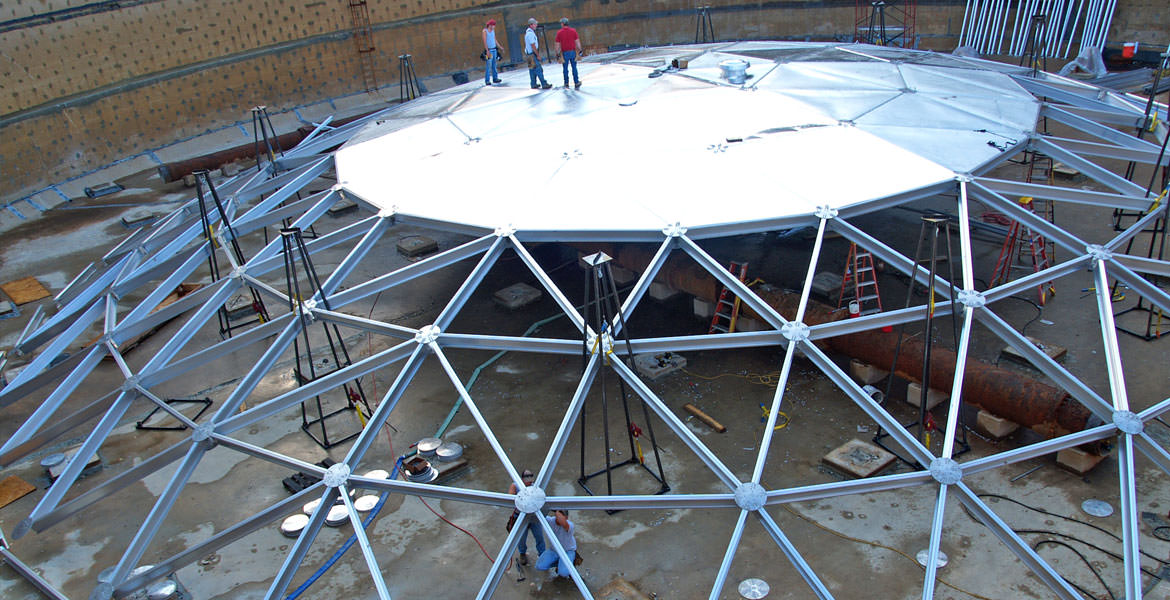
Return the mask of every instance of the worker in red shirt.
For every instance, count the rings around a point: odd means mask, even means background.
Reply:
[[[578,75],[577,62],[578,53],[582,50],[578,33],[575,29],[569,26],[569,21],[566,17],[560,20],[561,26],[555,38],[559,56],[561,60],[565,87],[569,87],[569,68],[571,64],[575,88],[581,88],[581,83]]]

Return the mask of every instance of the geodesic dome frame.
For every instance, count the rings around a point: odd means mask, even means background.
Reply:
[[[1137,128],[1146,118],[1136,99],[1042,73],[966,58],[871,46],[755,42],[632,51],[591,58],[582,64],[590,86],[558,95],[465,85],[395,107],[334,130],[325,127],[258,173],[238,176],[220,189],[231,224],[205,242],[195,199],[153,227],[136,231],[57,295],[58,312],[26,330],[16,348],[38,356],[0,392],[0,405],[7,405],[66,375],[0,451],[0,464],[11,464],[75,424],[101,414],[76,456],[89,456],[103,444],[136,398],[145,397],[188,427],[186,438],[66,503],[86,461],[73,459],[14,535],[45,529],[172,463],[179,467],[95,598],[118,596],[259,529],[318,495],[323,500],[272,580],[266,598],[283,597],[337,498],[343,499],[379,598],[391,593],[347,490],[355,488],[519,509],[530,520],[552,506],[576,510],[722,508],[739,512],[709,597],[719,596],[749,517],[757,519],[819,599],[834,596],[765,508],[785,503],[917,486],[937,486],[922,598],[933,597],[946,502],[958,500],[1059,597],[1083,597],[963,482],[971,475],[1098,440],[1117,438],[1127,598],[1142,595],[1134,461],[1137,452],[1170,474],[1170,453],[1142,429],[1170,408],[1170,399],[1137,413],[1130,410],[1108,288],[1114,278],[1162,310],[1170,310],[1170,296],[1144,276],[1170,276],[1170,262],[1124,254],[1126,244],[1167,212],[1146,189],[1093,162],[1091,156],[1167,165],[1161,147],[1115,127]],[[581,340],[458,333],[450,324],[505,250],[513,249],[583,337],[598,335],[527,249],[542,241],[638,241],[658,244],[654,257],[623,301],[622,312],[630,315],[672,253],[686,253],[772,327],[767,331],[630,340],[635,354],[781,346],[784,360],[750,479],[740,480],[622,360],[605,361],[604,345],[593,350],[533,486],[528,489],[444,351],[459,348],[579,355]],[[949,405],[942,454],[935,455],[815,345],[820,339],[922,320],[927,310],[962,317],[955,372],[962,374],[975,321],[993,332],[1102,420],[1099,426],[961,463],[952,455],[962,401]],[[707,219],[681,196],[688,186],[709,190],[720,171],[686,180],[666,196],[681,205],[672,210],[643,201],[647,189],[607,198],[624,178],[584,180],[590,158],[614,142],[611,134],[588,137],[587,130],[614,119],[651,128],[678,89],[696,104],[729,102],[791,108],[771,132],[750,131],[751,119],[739,113],[744,139],[669,138],[691,158],[758,164],[809,143],[832,147],[846,139],[894,153],[907,164],[867,172],[862,181],[798,181],[771,203],[753,202],[735,219]],[[855,217],[947,193],[956,196],[962,272],[954,298],[942,278],[935,278],[943,296],[932,308],[918,306],[813,326],[804,324],[816,263],[827,232],[837,232],[920,284],[930,284],[928,270],[850,222]],[[593,382],[603,368],[612,370],[724,485],[725,493],[557,497],[545,491]],[[766,489],[761,479],[796,354],[805,356],[920,465],[919,471],[792,488]],[[514,494],[359,477],[353,473],[421,366],[429,358],[437,360],[520,493]],[[140,572],[134,572],[205,452],[217,446],[321,477],[322,482],[255,513],[252,517]],[[308,228],[345,197],[378,213],[306,243],[310,254],[358,239],[314,296],[293,302],[294,310],[181,359],[178,353],[234,294],[250,288],[287,306],[290,297],[260,278],[283,265],[279,238],[241,264],[226,248],[229,241],[290,220],[293,227]],[[996,302],[1037,284],[1092,269],[1111,394],[1106,398],[1034,346],[993,310]],[[328,469],[233,437],[234,433],[384,366],[401,363],[401,370],[342,462]],[[548,190],[577,180],[580,197],[612,202],[603,223],[556,215],[512,193],[439,203],[411,191],[428,173],[463,172],[487,156],[536,144]],[[817,232],[796,315],[788,320],[698,245],[701,239],[810,226]],[[399,343],[298,388],[242,410],[262,379],[296,339],[302,323],[321,321],[397,338]],[[1054,241],[1066,257],[1060,264],[992,289],[977,289],[972,258],[969,202],[974,197]],[[479,262],[430,326],[414,329],[345,313],[345,307],[467,259]],[[155,394],[152,388],[239,349],[259,344],[267,347],[211,418],[196,423]],[[474,236],[472,241],[343,290],[339,287],[394,223],[414,223]],[[1008,198],[1016,195],[1141,212],[1136,222],[1102,244],[1086,242]],[[990,178],[988,171],[1030,148],[1074,167],[1113,192],[1097,192]],[[55,414],[105,356],[115,359],[125,382],[104,398],[67,417]],[[144,366],[135,370],[120,357],[119,345],[189,311],[186,322]],[[222,253],[231,265],[230,275],[158,311],[162,299],[205,263],[210,253]],[[560,150],[534,133],[541,113],[596,115],[597,120],[572,126],[568,116],[556,123],[583,135],[581,145]],[[525,527],[510,531],[478,593],[490,597]],[[748,84],[734,85],[719,77],[718,61],[739,57],[755,62]],[[1036,133],[1036,121],[1059,120],[1099,141],[1054,138]],[[853,87],[868,72],[883,90],[836,103],[826,92]],[[104,329],[98,342],[58,365],[54,360],[96,322]],[[927,82],[939,77],[988,94],[970,105]],[[341,183],[301,199],[294,195],[333,168]],[[391,161],[418,178],[391,190],[384,168]],[[119,315],[116,300],[134,290],[150,290],[134,310]],[[628,161],[621,153],[591,167],[611,174]],[[944,111],[899,124],[891,121],[923,107]],[[572,562],[543,519],[537,519],[562,561]],[[657,107],[634,118],[616,115],[639,102]],[[669,58],[690,55],[688,71],[668,70]],[[477,109],[492,115],[484,133],[474,131]],[[584,597],[593,597],[575,568],[572,578]],[[956,377],[949,396],[961,400],[964,381]],[[903,112],[880,114],[881,107],[904,102]],[[645,159],[671,165],[680,156]]]

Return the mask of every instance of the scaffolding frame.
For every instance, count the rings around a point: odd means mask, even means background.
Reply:
[[[322,501],[269,584],[265,598],[283,598],[322,528],[329,507],[342,498],[379,598],[391,598],[381,568],[347,492],[357,488],[521,510],[527,520],[548,509],[597,510],[725,509],[739,512],[709,597],[719,598],[749,519],[770,536],[818,599],[834,596],[767,509],[793,502],[919,486],[937,486],[921,598],[933,598],[946,502],[959,501],[1060,599],[1083,597],[964,482],[964,478],[1098,440],[1115,439],[1119,462],[1126,598],[1141,597],[1140,541],[1135,468],[1138,453],[1169,474],[1170,453],[1142,427],[1170,410],[1170,398],[1136,414],[1130,410],[1109,289],[1114,278],[1162,310],[1170,310],[1170,295],[1144,277],[1170,275],[1168,261],[1125,255],[1122,248],[1163,213],[1154,210],[1104,243],[1091,243],[1025,209],[1009,198],[1020,195],[1107,208],[1148,211],[1152,200],[1144,189],[1092,162],[1089,156],[1122,156],[1147,165],[1166,164],[1155,145],[1106,125],[1143,119],[1140,109],[1102,103],[1095,91],[1079,91],[1018,72],[1011,77],[1034,94],[1048,98],[1041,113],[1100,138],[1094,143],[1036,136],[1005,148],[1001,155],[949,181],[838,209],[826,205],[808,213],[766,221],[669,226],[659,231],[601,230],[561,232],[562,241],[654,241],[659,248],[624,300],[620,314],[633,314],[670,255],[684,253],[760,315],[771,331],[629,340],[635,354],[739,348],[784,348],[784,358],[750,479],[741,480],[628,365],[592,352],[531,489],[524,486],[519,473],[448,360],[446,350],[468,348],[579,356],[580,340],[459,334],[449,327],[505,251],[513,250],[582,336],[598,335],[529,251],[529,245],[550,240],[550,232],[479,228],[384,210],[304,245],[310,254],[346,240],[359,240],[311,297],[296,300],[258,279],[284,265],[277,239],[220,280],[156,312],[152,312],[175,285],[202,265],[214,247],[200,232],[221,218],[212,212],[201,222],[195,199],[142,233],[136,232],[56,296],[60,310],[23,334],[15,347],[36,357],[0,391],[0,407],[38,391],[53,374],[70,373],[0,449],[0,464],[9,465],[60,436],[58,424],[101,415],[76,456],[89,456],[101,447],[135,399],[144,397],[188,427],[183,440],[66,502],[86,462],[73,459],[12,535],[41,531],[170,465],[179,465],[107,579],[95,584],[94,599],[122,595],[239,539],[318,496]],[[941,452],[936,456],[816,345],[819,339],[919,321],[921,310],[893,311],[812,326],[803,323],[825,235],[838,233],[921,285],[931,284],[928,269],[852,224],[854,218],[925,198],[949,198],[958,216],[961,278],[954,296],[939,278],[935,315],[961,315],[956,372],[963,373],[976,320],[1009,345],[1103,421],[1100,426],[960,463],[952,455],[964,383],[954,379]],[[718,493],[642,495],[545,496],[592,383],[604,368],[613,371],[727,489]],[[914,472],[767,490],[761,480],[796,355],[803,355],[885,431],[919,468]],[[513,494],[367,478],[352,474],[426,360],[437,360],[471,413],[505,472],[521,491]],[[140,572],[133,574],[204,455],[217,446],[321,477],[322,481]],[[1103,396],[1037,348],[994,311],[998,302],[1044,281],[1080,273],[1091,269],[1110,386]],[[327,469],[236,439],[233,434],[392,363],[403,367],[371,415],[344,460]],[[277,178],[244,173],[222,186],[231,215],[251,200],[257,202],[220,234],[233,239],[278,223],[295,211],[294,228],[311,226],[342,198],[343,184],[284,207],[282,203],[333,168],[333,155],[324,152],[350,139],[359,126],[326,131],[284,154],[293,167]],[[777,229],[778,225],[814,227],[817,231],[795,318],[789,321],[698,244],[705,239]],[[397,344],[260,404],[245,407],[246,399],[296,338],[306,317],[399,339]],[[1019,221],[1058,244],[1068,258],[1059,265],[988,290],[976,288],[970,217],[972,198]],[[465,260],[479,261],[433,323],[417,329],[345,314],[343,307]],[[150,390],[218,358],[262,341],[269,346],[208,421],[195,422]],[[344,290],[338,288],[390,227],[401,222],[476,235],[471,241]],[[182,359],[178,352],[215,317],[224,302],[246,286],[297,309]],[[1030,147],[1039,149],[1114,191],[1106,193],[993,179],[985,174]],[[114,358],[126,383],[68,417],[56,414],[105,355]],[[153,357],[135,371],[120,358],[117,344],[187,311],[192,314]],[[512,528],[476,596],[491,597],[526,527]],[[101,324],[104,334],[96,344],[56,366],[52,361],[92,324]],[[123,314],[116,300],[132,289],[148,292],[139,304]],[[573,564],[547,523],[537,518],[563,565]],[[368,115],[360,124],[392,116],[410,103]],[[593,597],[575,566],[570,575],[583,597]],[[626,323],[614,322],[609,327],[616,336]]]

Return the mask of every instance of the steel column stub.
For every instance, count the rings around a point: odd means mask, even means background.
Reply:
[[[429,344],[437,340],[441,333],[441,329],[435,325],[428,325],[421,328],[416,335],[414,339],[418,344]]]
[[[941,457],[933,460],[929,469],[932,476],[938,483],[946,485],[952,485],[958,483],[962,477],[962,468],[958,462],[950,458]]]
[[[1130,411],[1124,410],[1113,411],[1113,423],[1121,432],[1132,435],[1140,434],[1144,429],[1144,425],[1140,417],[1136,414]]]
[[[814,213],[815,216],[823,220],[830,220],[836,218],[838,215],[838,210],[828,206],[819,206]]]
[[[810,328],[803,323],[793,322],[787,322],[781,328],[781,332],[789,341],[796,342],[806,341],[809,336]]]
[[[986,297],[980,292],[973,290],[960,290],[958,293],[958,299],[961,304],[968,308],[980,308],[986,306]]]
[[[323,478],[323,482],[327,487],[334,488],[340,487],[346,483],[351,473],[350,467],[344,463],[338,463],[329,467],[324,474]]]
[[[1096,244],[1091,244],[1086,246],[1086,253],[1095,260],[1099,261],[1110,260],[1113,255],[1111,251],[1100,245]]]
[[[739,484],[734,493],[735,502],[742,510],[755,511],[759,510],[765,505],[766,497],[766,491],[760,484],[753,482],[747,482]]]
[[[519,490],[514,501],[516,509],[525,514],[539,513],[544,505],[546,500],[546,495],[542,488],[532,486],[528,486]]]

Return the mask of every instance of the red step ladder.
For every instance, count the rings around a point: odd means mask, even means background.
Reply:
[[[713,334],[718,332],[725,333],[730,333],[734,331],[741,303],[740,298],[724,285],[717,301],[708,334]],[[746,280],[748,263],[738,263],[733,261],[729,263],[728,270],[742,282]]]
[[[863,248],[859,248],[856,243],[852,243],[850,248],[842,278],[842,283],[839,295],[838,310],[850,302],[856,302],[859,310],[859,316],[881,312],[882,308],[876,274],[871,253]],[[852,295],[846,296],[851,289]]]
[[[1011,280],[1012,271],[1021,269],[1038,272],[1051,267],[1049,243],[1043,236],[1014,220],[1010,226],[996,263],[990,283],[992,287],[1006,283]],[[1049,295],[1055,294],[1054,281],[1042,282],[1038,287],[1038,303],[1043,306]],[[1032,197],[1020,197],[1019,202],[1029,210],[1035,212]]]
[[[993,287],[1012,280],[1012,271],[1021,269],[1036,272],[1046,269],[1055,263],[1055,244],[1040,234],[1021,224],[1015,220],[1010,225],[989,284]],[[1054,161],[1051,157],[1035,151],[1027,151],[1024,158],[1025,183],[1038,183],[1051,186],[1055,184]],[[1048,200],[1036,200],[1030,197],[1021,197],[1019,201],[1025,208],[1050,222],[1054,222],[1054,203]],[[1038,286],[1039,305],[1044,305],[1049,296],[1055,294],[1054,281],[1045,281]]]

